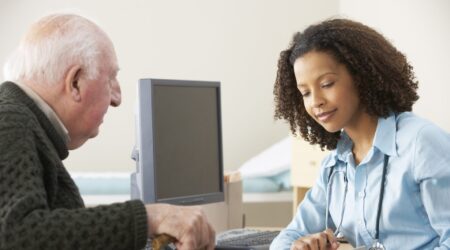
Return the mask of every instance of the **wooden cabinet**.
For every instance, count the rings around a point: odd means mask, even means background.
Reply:
[[[293,213],[295,214],[298,204],[303,200],[304,196],[309,189],[315,182],[319,174],[321,163],[325,156],[331,152],[327,151],[322,151],[319,146],[310,144],[304,140],[300,137],[294,137],[292,141],[292,155],[291,176],[291,180],[293,188]]]

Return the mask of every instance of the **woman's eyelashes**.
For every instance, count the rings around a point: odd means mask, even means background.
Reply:
[[[322,88],[327,88],[333,86],[335,82],[333,81],[328,81],[330,82],[326,82],[322,84],[321,85]]]
[[[334,81],[330,81],[328,82],[327,82],[320,84],[320,87],[323,88],[328,88],[332,87],[335,83]],[[300,90],[299,88],[300,93],[302,96],[303,97],[308,97],[310,95],[310,91],[308,90]]]
[[[301,97],[307,97],[309,95],[309,91],[299,90],[301,95],[303,96]]]

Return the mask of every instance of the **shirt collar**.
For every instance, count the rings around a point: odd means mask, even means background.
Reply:
[[[391,156],[399,156],[396,147],[396,136],[397,132],[396,117],[394,113],[392,113],[386,118],[381,117],[378,119],[378,123],[374,139],[373,146],[380,150],[384,154]]]
[[[18,87],[22,89],[26,94],[26,95],[30,97],[43,112],[49,119],[52,124],[55,128],[57,132],[61,135],[63,139],[66,144],[67,145],[70,140],[70,139],[67,128],[64,125],[53,109],[33,90],[31,88],[24,84],[18,83],[16,82]]]
[[[331,152],[331,157],[329,157],[327,162],[324,162],[325,169],[330,167],[335,166],[338,160],[340,161],[347,162],[348,153],[349,154],[353,153],[351,151],[353,144],[353,143],[349,137],[345,132],[343,129],[341,132],[340,138],[338,141],[336,149]]]
[[[377,126],[373,142],[373,146],[384,154],[391,156],[398,156],[396,145],[396,135],[397,131],[396,124],[396,118],[394,113],[391,113],[387,118],[380,117],[378,120]],[[347,162],[349,156],[352,152],[351,151],[353,143],[343,129],[341,132],[341,137],[338,142],[336,149],[331,152],[331,155],[324,164],[325,168],[335,166],[338,160],[345,162]]]

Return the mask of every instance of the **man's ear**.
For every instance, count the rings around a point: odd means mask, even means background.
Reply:
[[[80,80],[81,74],[81,67],[78,65],[73,65],[68,71],[65,78],[65,87],[66,93],[70,93],[70,95],[75,102],[80,102],[81,100]]]

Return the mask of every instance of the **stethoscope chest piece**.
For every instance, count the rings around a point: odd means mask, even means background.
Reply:
[[[374,241],[374,242],[370,248],[368,249],[371,250],[385,250],[385,249],[384,245],[377,241]]]

